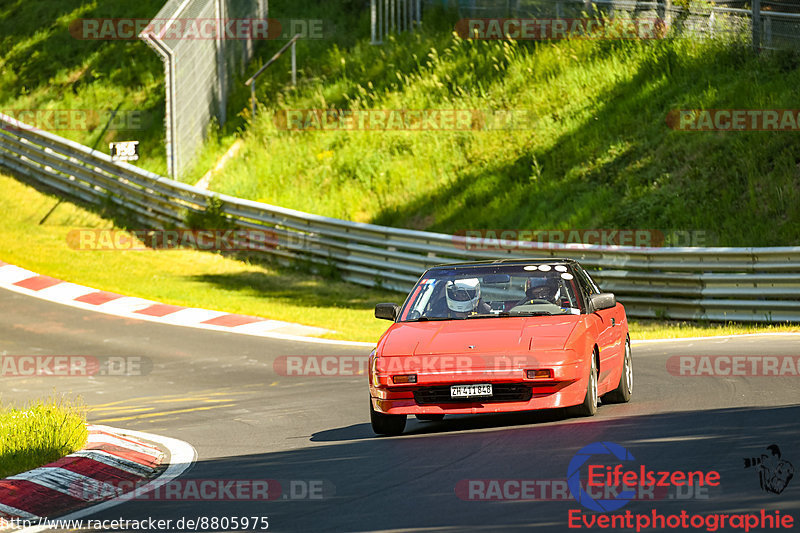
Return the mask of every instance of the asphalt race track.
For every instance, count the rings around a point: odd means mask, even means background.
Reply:
[[[721,485],[686,498],[674,492],[655,500],[631,501],[619,512],[677,514],[683,509],[692,514],[757,512],[773,509],[800,519],[800,472],[779,495],[761,490],[757,467],[744,468],[743,458],[760,457],[769,445],[778,444],[784,460],[800,467],[800,377],[682,377],[667,372],[667,358],[678,355],[800,356],[799,336],[755,337],[634,345],[635,389],[631,404],[602,406],[592,419],[568,419],[559,411],[508,415],[451,417],[441,422],[420,422],[410,417],[404,436],[377,439],[370,430],[365,377],[291,377],[275,372],[274,359],[289,355],[367,356],[369,349],[290,342],[134,321],[79,310],[0,290],[2,355],[78,355],[141,358],[146,375],[80,377],[2,378],[2,400],[20,403],[56,392],[80,395],[90,408],[90,422],[165,435],[189,442],[198,450],[198,462],[184,475],[187,480],[279,480],[284,491],[276,501],[133,501],[95,515],[91,519],[182,519],[268,516],[269,531],[518,531],[567,531],[570,510],[594,515],[569,496],[558,501],[521,500],[513,494],[501,501],[469,501],[468,480],[541,480],[565,480],[570,461],[582,447],[601,440],[621,444],[635,456],[635,464],[656,471],[718,471]],[[322,497],[309,498],[303,488],[323,487]]]

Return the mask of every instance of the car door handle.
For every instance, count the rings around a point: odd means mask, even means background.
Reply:
[[[612,316],[611,321],[611,326],[614,327],[615,327],[616,323],[614,316],[613,318]]]

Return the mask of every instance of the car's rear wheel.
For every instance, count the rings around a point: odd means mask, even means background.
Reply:
[[[440,421],[444,419],[445,414],[416,414],[416,418],[421,421]]]
[[[591,364],[586,394],[584,400],[581,404],[568,408],[568,413],[572,416],[586,417],[595,415],[597,411],[598,399],[598,369],[594,352],[591,357]]]
[[[370,416],[372,428],[375,433],[381,435],[400,435],[404,431],[407,417],[406,415],[389,415],[375,411],[372,403],[372,399],[370,399]]]
[[[618,387],[612,391],[603,396],[604,403],[625,403],[631,400],[633,388],[633,377],[632,358],[630,345],[630,341],[626,340],[622,373]]]

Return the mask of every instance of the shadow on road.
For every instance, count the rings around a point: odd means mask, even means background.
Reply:
[[[394,438],[372,438],[368,424],[358,424],[313,434],[311,441],[325,444],[278,452],[199,461],[184,479],[238,479],[277,480],[283,489],[278,500],[270,502],[235,501],[219,502],[185,501],[134,502],[102,514],[110,518],[205,516],[269,515],[270,531],[365,531],[401,529],[405,531],[462,531],[466,530],[513,531],[534,528],[538,531],[565,531],[570,510],[583,509],[569,497],[556,501],[471,501],[455,489],[469,480],[564,480],[570,460],[582,447],[597,441],[613,441],[627,448],[635,459],[629,464],[632,469],[642,465],[653,471],[719,471],[722,484],[705,494],[690,495],[684,498],[629,502],[622,511],[673,513],[735,512],[774,509],[800,515],[800,482],[793,480],[781,494],[770,494],[760,489],[758,469],[744,467],[743,459],[759,457],[770,444],[779,444],[785,459],[800,464],[797,421],[800,416],[800,405],[768,408],[736,408],[612,418],[595,418],[555,423],[559,413],[456,417],[438,424],[409,421],[410,434]],[[317,482],[325,490],[322,499],[292,500],[290,491]]]

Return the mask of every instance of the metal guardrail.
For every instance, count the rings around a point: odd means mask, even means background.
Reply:
[[[0,113],[0,166],[75,198],[94,204],[111,203],[123,209],[144,228],[184,227],[188,212],[203,213],[212,198],[217,197],[236,228],[269,230],[276,238],[273,246],[253,245],[253,249],[285,263],[304,261],[320,265],[334,265],[347,281],[369,286],[379,286],[407,292],[427,266],[464,260],[527,257],[567,257],[582,261],[606,290],[615,292],[632,317],[647,317],[768,322],[800,321],[800,247],[756,248],[645,248],[563,244],[520,243],[516,249],[504,251],[471,250],[466,237],[356,223],[325,217],[214,193],[162,177],[125,163],[114,163],[109,156],[47,132],[40,131]]]

